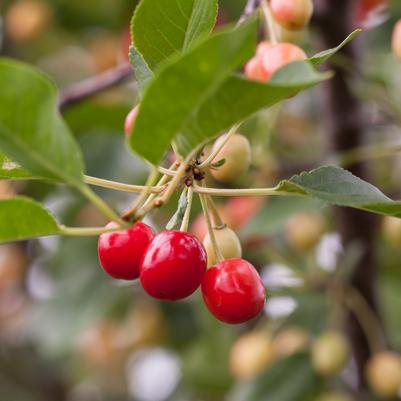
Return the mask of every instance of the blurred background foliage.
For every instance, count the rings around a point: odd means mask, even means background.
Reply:
[[[335,391],[350,394],[356,371],[351,363],[339,376],[321,378],[312,367],[309,350],[314,338],[329,328],[341,329],[342,310],[325,283],[335,280],[340,271],[351,271],[360,253],[359,243],[344,249],[341,244],[331,210],[319,203],[301,199],[257,199],[237,198],[219,202],[224,219],[239,232],[246,257],[258,267],[267,286],[269,298],[264,315],[256,321],[236,327],[217,322],[207,313],[198,293],[182,302],[172,304],[155,302],[145,295],[137,283],[112,282],[101,270],[97,257],[97,239],[47,238],[0,246],[0,399],[16,401],[117,401],[121,400],[156,401],[172,400],[297,401],[318,399],[319,394]],[[132,0],[3,0],[0,5],[1,54],[34,64],[53,78],[61,89],[126,62],[129,43],[129,24],[136,2]],[[322,89],[316,87],[279,106],[257,115],[243,125],[243,132],[250,137],[253,148],[252,170],[236,184],[241,187],[274,185],[278,179],[327,162],[339,162],[341,155],[330,154],[330,144],[322,126],[320,100]],[[401,17],[401,3],[394,0],[389,18],[381,25],[364,33],[360,45],[366,47],[365,63],[353,86],[366,107],[367,146],[374,145],[367,157],[376,183],[389,195],[401,199],[400,160],[398,156],[375,158],[375,148],[383,143],[400,144],[400,64],[390,52],[391,30],[397,18]],[[63,114],[83,149],[88,174],[130,183],[144,182],[147,167],[126,149],[123,132],[123,119],[137,101],[136,85],[131,81],[67,108]],[[34,182],[0,182],[0,198],[23,193],[41,200],[67,225],[98,226],[107,223],[96,210],[69,188]],[[388,241],[383,229],[377,239],[380,255],[380,300],[389,342],[399,349],[401,345],[401,282],[399,278],[401,239]],[[220,22],[236,21],[244,6],[244,1],[225,0],[221,2]],[[319,39],[313,28],[290,39],[301,43],[310,52],[320,50]],[[132,195],[99,190],[100,194],[121,211],[132,199]],[[162,229],[175,209],[176,200],[148,220],[157,229]],[[197,204],[193,214],[193,231],[200,236],[204,235],[205,226]]]

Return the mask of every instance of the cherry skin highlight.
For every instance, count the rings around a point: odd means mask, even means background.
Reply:
[[[147,225],[138,221],[135,225],[128,229],[101,234],[98,241],[98,254],[101,265],[107,274],[117,279],[132,280],[138,278],[141,261],[146,249],[154,236],[153,230]],[[111,228],[116,226],[114,222],[110,222],[106,227]]]
[[[130,136],[132,132],[134,126],[139,110],[139,106],[136,106],[130,111],[126,118],[124,126],[125,135],[128,136]]]
[[[252,264],[240,258],[234,258],[223,261],[212,267],[206,272],[202,281],[202,291],[204,300],[210,312],[219,320],[227,323],[234,324],[243,323],[255,317],[261,313],[265,304],[266,292],[261,279],[257,271]]]
[[[206,270],[207,258],[205,249],[196,237],[185,232],[172,230],[174,231],[164,231],[155,236],[144,255],[140,269],[140,277],[141,283],[145,291],[151,296],[158,299],[172,301],[184,298],[190,295],[200,286],[202,278]]]

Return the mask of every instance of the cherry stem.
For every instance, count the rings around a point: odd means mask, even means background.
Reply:
[[[172,170],[165,168],[161,166],[158,166],[158,168],[159,172],[163,174],[164,175],[170,176],[173,177],[176,175],[176,172]]]
[[[172,148],[174,153],[177,160],[181,160],[182,158],[182,157],[179,152],[178,147],[175,141],[173,141],[171,142],[171,146]]]
[[[216,258],[217,262],[220,262],[224,260],[224,258],[218,245],[216,238],[214,234],[212,223],[209,212],[209,210],[207,202],[207,198],[205,195],[199,194],[199,196],[201,203],[202,208],[206,221],[210,238]]]
[[[364,332],[369,345],[369,348],[372,354],[385,350],[387,348],[384,333],[380,322],[372,309],[364,297],[360,294],[358,290],[349,285],[345,287],[344,302],[346,306],[355,316],[358,320]]]
[[[103,179],[86,175],[85,174],[84,179],[85,183],[96,186],[109,189],[126,192],[137,193],[142,192],[145,188],[145,186],[139,185],[134,185]],[[164,186],[155,186],[151,188],[151,192],[157,194],[164,190]]]
[[[121,230],[121,227],[105,228],[107,227],[69,227],[62,225],[59,226],[60,233],[61,235],[81,237],[93,236],[97,236],[102,234],[105,233]]]
[[[211,196],[207,196],[207,199],[210,212],[212,217],[214,229],[222,229],[226,227],[226,225],[222,219],[213,200]]]
[[[240,124],[236,124],[231,128],[218,148],[211,153],[198,167],[202,169],[209,167],[217,156],[225,146],[228,142],[231,137],[235,134],[240,126]]]
[[[127,226],[127,223],[119,217],[117,213],[101,198],[93,192],[91,188],[83,184],[77,187],[82,194],[94,205],[109,219],[117,223],[121,227]]]
[[[187,204],[185,212],[180,229],[180,231],[188,231],[190,217],[191,213],[193,197],[193,191],[191,187],[189,187],[187,193]]]
[[[142,207],[138,212],[136,215],[137,220],[138,219],[142,219],[149,211],[155,207],[154,201],[158,194],[154,193],[150,195],[149,195],[147,199],[144,203]],[[163,190],[165,190],[167,184],[165,184],[169,181],[171,177],[167,175],[163,175],[156,185],[156,187],[160,187],[163,186]],[[173,171],[174,170],[176,169],[178,164],[176,162],[171,165],[169,169]]]
[[[228,189],[210,188],[194,185],[194,192],[202,194],[217,196],[229,197],[234,196],[284,196],[288,195],[295,196],[306,196],[299,193],[294,194],[289,192],[279,190],[278,187],[268,188],[260,188],[238,189]]]
[[[271,13],[271,10],[267,0],[261,0],[261,7],[263,12],[267,30],[269,34],[269,38],[272,43],[274,45],[278,43],[277,33],[276,32],[275,27],[275,23]]]
[[[153,186],[155,183],[157,179],[159,174],[158,170],[155,166],[151,166],[151,171],[149,175],[144,188],[139,195],[134,201],[130,209],[123,214],[123,219],[127,219],[134,215],[139,208],[142,207],[152,190]]]
[[[160,203],[162,204],[166,204],[169,200],[177,188],[181,183],[182,179],[184,178],[187,173],[187,169],[193,157],[197,150],[195,150],[189,154],[183,163],[181,163],[175,175],[171,181],[170,182],[166,190],[160,198]]]

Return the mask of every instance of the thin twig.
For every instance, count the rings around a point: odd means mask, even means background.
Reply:
[[[259,6],[260,2],[260,0],[248,0],[248,1],[243,12],[238,21],[238,25],[242,23],[248,18],[252,15]]]
[[[120,65],[115,68],[72,85],[73,86],[68,87],[61,91],[59,101],[59,108],[62,112],[66,107],[79,102],[98,93],[117,85],[123,82],[132,76],[133,76],[133,71],[130,63],[127,62]]]

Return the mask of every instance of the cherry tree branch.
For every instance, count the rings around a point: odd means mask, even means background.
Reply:
[[[115,68],[77,83],[61,91],[59,101],[59,109],[62,111],[67,107],[94,95],[124,82],[133,76],[133,71],[129,62],[125,62]]]
[[[353,78],[351,70],[343,68],[337,64],[330,62],[328,67],[336,72],[334,78],[324,84],[323,103],[323,119],[325,123],[325,130],[331,137],[333,151],[337,153],[351,152],[360,147],[364,142],[366,120],[361,101],[355,96],[352,86]],[[381,323],[376,296],[376,288],[378,265],[375,243],[378,223],[377,217],[362,211],[345,208],[336,208],[338,227],[343,243],[346,248],[355,243],[360,244],[363,250],[360,260],[356,264],[349,284],[356,289]],[[321,40],[326,49],[333,47],[353,29],[352,22],[352,10],[353,2],[346,0],[315,0],[315,17],[314,22],[319,31]],[[353,312],[347,315],[346,328],[351,344],[358,371],[358,377],[359,399],[364,399],[364,392],[366,385],[364,374],[365,367],[370,355],[370,349],[363,328]],[[348,58],[350,64],[357,68],[362,61],[363,45],[358,38],[343,49],[344,56]],[[348,169],[355,175],[370,182],[369,170],[366,164],[360,161],[348,164]]]

